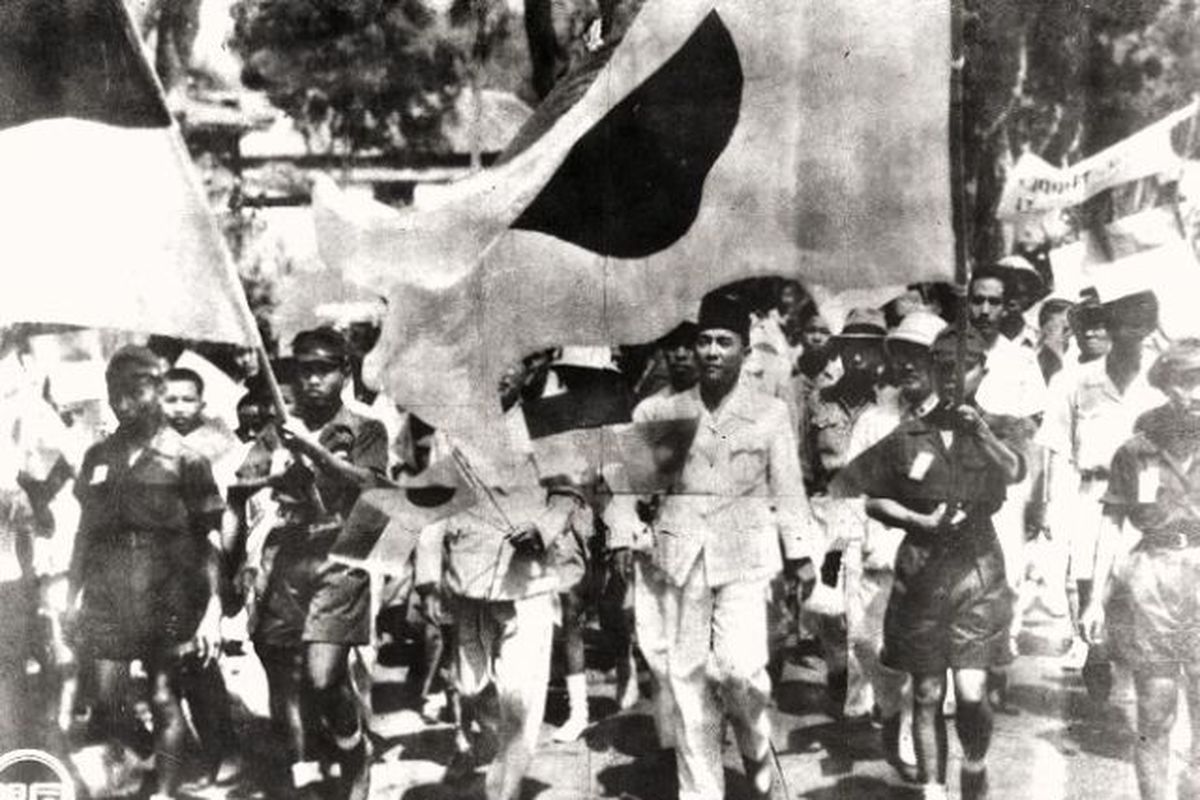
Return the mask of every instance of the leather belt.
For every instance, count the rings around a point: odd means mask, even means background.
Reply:
[[[1193,530],[1182,530],[1160,531],[1144,534],[1141,544],[1147,548],[1158,549],[1186,549],[1191,547],[1200,546],[1200,529]]]

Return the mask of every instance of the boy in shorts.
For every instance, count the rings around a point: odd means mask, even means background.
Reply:
[[[211,664],[219,652],[221,607],[217,592],[217,560],[208,538],[220,528],[223,507],[206,458],[192,450],[166,422],[161,407],[164,372],[159,357],[144,347],[125,347],[114,355],[105,371],[110,403],[120,425],[112,435],[90,448],[84,458],[76,488],[81,505],[81,519],[70,570],[68,599],[70,609],[83,594],[72,625],[82,657],[95,658],[99,700],[108,722],[119,724],[121,683],[129,661],[142,660],[150,679],[155,726],[156,788],[153,798],[172,798],[177,788],[187,728],[180,704],[179,683],[182,670],[194,659],[204,666]]]
[[[987,344],[974,328],[966,332],[944,331],[933,343],[934,379],[942,404],[929,413],[906,422],[843,470],[839,493],[867,495],[867,512],[873,519],[907,532],[896,556],[894,583],[885,617],[883,665],[912,675],[914,690],[914,744],[925,797],[946,797],[947,738],[943,711],[947,668],[953,673],[957,702],[956,725],[963,751],[962,796],[968,800],[987,797],[986,757],[994,723],[987,695],[987,671],[1011,661],[1007,635],[1012,615],[1011,591],[1006,584],[1003,556],[991,518],[1005,501],[1005,486],[1019,481],[1025,472],[1023,456],[998,433],[1019,427],[1011,420],[983,414],[972,401],[986,370]],[[954,406],[957,356],[963,350],[962,403]]]

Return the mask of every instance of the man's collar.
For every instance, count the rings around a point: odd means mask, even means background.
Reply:
[[[729,415],[752,421],[755,417],[753,409],[748,406],[753,391],[738,380],[730,391],[724,396],[715,409],[709,409],[701,396],[699,383],[687,391],[694,394],[696,401],[705,412],[715,419]]]

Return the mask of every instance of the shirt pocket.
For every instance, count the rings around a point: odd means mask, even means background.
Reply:
[[[735,445],[730,450],[730,470],[732,480],[739,494],[746,490],[765,486],[768,458],[766,448],[762,446],[752,445]]]

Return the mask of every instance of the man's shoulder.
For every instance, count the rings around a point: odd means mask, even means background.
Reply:
[[[348,428],[355,436],[380,435],[386,435],[386,426],[376,417],[352,408],[348,404],[343,404],[338,411],[322,429],[328,430],[338,427]]]

